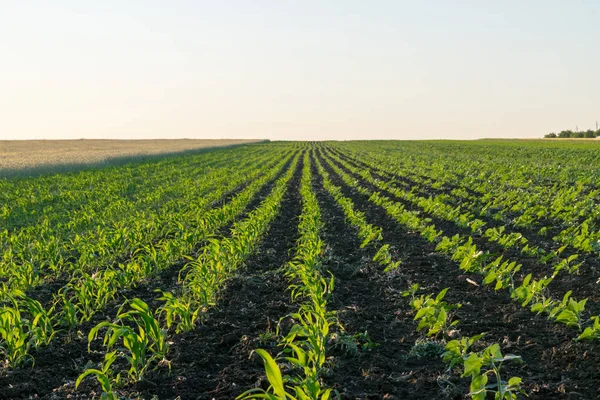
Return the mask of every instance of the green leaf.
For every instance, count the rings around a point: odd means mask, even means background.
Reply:
[[[438,302],[442,300],[445,296],[449,288],[444,288],[436,297],[436,302]]]
[[[415,320],[422,318],[427,315],[432,315],[434,310],[433,309],[429,307],[425,307],[420,309],[415,316],[414,319]]]
[[[500,279],[499,282],[498,280],[495,286],[495,290],[497,291],[501,289],[502,289],[503,285],[503,283]]]
[[[462,375],[464,377],[474,375],[479,375],[481,368],[482,364],[482,360],[476,353],[472,353],[464,362],[464,371]]]
[[[502,360],[503,356],[502,356],[500,347],[498,343],[494,343],[487,348],[485,350],[486,353],[490,355],[493,359],[498,360]]]
[[[511,361],[516,360],[521,361],[523,357],[512,354],[507,354],[501,359],[504,363],[504,361]]]
[[[574,314],[571,310],[565,309],[556,317],[556,321],[559,322],[564,323],[568,325],[573,325],[577,324],[578,319],[575,313]]]
[[[590,327],[587,327],[580,336],[577,337],[577,340],[590,340],[595,338],[596,336],[595,332],[596,333],[594,329]]]
[[[484,284],[488,285],[489,284],[493,282],[496,278],[497,275],[495,271],[490,271],[487,275],[484,280]]]
[[[518,377],[513,377],[509,379],[508,384],[510,386],[518,386],[522,382],[522,378]]]
[[[90,375],[94,375],[98,376],[100,375],[104,375],[102,371],[95,369],[88,369],[81,374],[80,374],[75,383],[75,388],[77,389],[81,383],[83,379]]]
[[[539,314],[540,313],[544,311],[544,305],[541,303],[536,303],[531,306],[531,311]]]
[[[469,394],[473,400],[485,400],[486,396],[486,385],[488,381],[488,377],[484,374],[485,375],[475,375],[471,381],[470,388],[471,392]]]
[[[269,383],[271,384],[276,395],[282,399],[286,399],[286,392],[284,387],[283,380],[279,367],[275,361],[270,355],[269,353],[262,349],[258,349],[254,351],[264,360],[265,365],[265,369]]]

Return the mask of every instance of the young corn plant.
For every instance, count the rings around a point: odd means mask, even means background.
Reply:
[[[288,392],[289,387],[286,387],[280,368],[276,361],[272,358],[268,352],[262,349],[258,349],[253,351],[260,356],[263,360],[268,381],[270,385],[267,390],[259,388],[251,389],[245,392],[236,398],[238,400],[263,399],[274,400],[297,400],[291,392]]]
[[[187,332],[192,330],[195,326],[199,316],[201,309],[196,306],[190,299],[182,297],[177,297],[169,292],[164,292],[159,289],[156,290],[162,294],[157,300],[165,301],[165,304],[159,308],[159,312],[164,316],[167,327],[169,330],[174,324],[176,333]]]
[[[167,340],[167,330],[162,328],[158,319],[154,315],[147,304],[138,298],[136,298],[128,302],[130,310],[123,312],[119,312],[117,318],[122,321],[129,321],[134,323],[138,328],[139,332],[145,331],[146,335],[149,339],[148,351],[152,354],[152,359],[157,359],[164,362],[169,349],[169,344]],[[120,308],[122,310],[125,305]]]
[[[74,314],[77,315],[77,323],[89,322],[96,312],[104,307],[115,298],[118,289],[117,284],[112,278],[109,270],[105,270],[93,275],[86,276],[80,280],[71,282],[67,286],[59,295],[58,300],[62,300],[64,305],[62,309],[66,309],[69,314],[62,317],[70,324],[73,319],[73,309],[75,310]]]
[[[317,260],[307,255],[316,253],[304,253],[303,259],[308,262],[302,263],[298,261],[290,264],[290,270],[286,275],[291,279],[298,279],[300,283],[290,285],[293,300],[304,300],[298,312],[289,315],[295,323],[287,334],[282,338],[281,345],[285,347],[284,353],[290,353],[290,356],[283,358],[295,367],[303,372],[297,376],[287,378],[297,398],[302,399],[320,399],[329,397],[331,390],[323,387],[320,381],[321,374],[326,360],[326,348],[329,337],[331,326],[337,324],[336,314],[327,310],[327,301],[334,288],[334,279],[332,275],[329,280],[322,277],[318,271],[320,267]],[[320,250],[320,244],[318,243],[312,250]]]
[[[117,342],[121,340],[125,358],[128,362],[130,367],[126,372],[129,379],[134,382],[141,381],[150,363],[146,356],[148,349],[148,339],[145,333],[142,329],[138,331],[130,327],[105,321],[95,326],[90,332],[87,340],[91,343],[98,335],[100,329],[107,328],[103,343],[108,350],[117,347]]]
[[[323,387],[320,377],[326,360],[326,349],[330,328],[337,320],[332,312],[327,312],[321,302],[316,303],[311,301],[302,304],[299,311],[289,315],[295,322],[288,334],[283,337],[280,345],[285,346],[281,360],[302,372],[294,376],[288,375],[283,376],[277,363],[266,351],[260,349],[256,351],[263,359],[270,386],[266,391],[262,389],[251,389],[237,399],[279,399],[302,400],[326,400],[330,398],[333,390]]]
[[[332,396],[332,390],[323,386],[321,376],[326,360],[326,349],[332,325],[337,324],[335,313],[327,311],[327,301],[334,287],[334,278],[326,279],[321,275],[322,240],[318,237],[322,225],[318,204],[310,185],[311,177],[307,153],[304,158],[304,165],[300,191],[302,195],[303,209],[299,225],[300,236],[294,261],[288,264],[288,270],[285,275],[291,282],[292,300],[302,302],[298,312],[288,315],[294,322],[290,330],[281,340],[285,356],[281,359],[299,373],[283,376],[276,361],[264,349],[257,352],[263,359],[270,386],[267,390],[255,389],[245,392],[239,399],[274,399],[327,400]]]
[[[30,353],[31,348],[38,348],[49,344],[55,334],[53,319],[51,315],[52,310],[46,311],[39,301],[29,298],[21,290],[7,290],[3,293],[6,304],[0,310],[0,354],[3,354],[6,366],[13,367],[28,361],[35,362]]]
[[[101,369],[92,369],[94,368],[87,369],[78,377],[75,383],[75,388],[78,389],[82,381],[88,376],[95,376],[102,389],[101,400],[117,400],[121,397],[114,391],[114,387],[120,385],[120,375],[113,376],[111,368],[112,364],[117,360],[117,350],[105,353],[105,355]]]
[[[31,318],[30,324],[30,328],[32,343],[35,348],[48,345],[52,340],[56,333],[54,326],[53,317],[52,315],[53,309],[46,310],[39,301],[30,298],[26,296],[23,296],[22,301],[22,306]]]
[[[296,396],[300,399],[324,399],[330,396],[331,390],[323,387],[320,381],[321,373],[326,360],[326,348],[330,327],[333,322],[331,317],[310,309],[312,308],[308,304],[297,313],[291,315],[297,322],[284,338],[283,343],[291,355],[284,358],[295,367],[299,368],[303,371],[299,376],[290,378]]]
[[[29,336],[28,325],[21,315],[21,311],[17,303],[13,303],[13,307],[5,306],[0,309],[0,338],[2,339],[0,343],[0,352],[7,367],[13,367],[23,363],[28,360],[33,362],[33,358],[29,353],[31,342]]]
[[[69,329],[75,328],[79,324],[78,311],[76,305],[70,300],[67,293],[64,288],[60,289],[56,295],[54,295],[54,305],[60,304],[62,308],[58,316],[58,321],[59,325]]]
[[[332,396],[332,390],[323,388],[319,382],[315,382],[313,386],[308,393],[303,389],[293,385],[289,384],[290,380],[289,376],[283,376],[278,364],[276,360],[271,357],[269,353],[262,349],[254,350],[263,360],[268,381],[270,386],[265,390],[259,388],[251,389],[236,398],[238,400],[262,399],[275,400],[329,400]],[[292,356],[283,358],[282,361],[287,361],[293,365],[298,366],[303,366],[307,364],[307,356],[304,350],[294,344],[291,348]]]
[[[89,346],[93,340],[97,338],[101,330],[106,328],[103,343],[107,350],[123,350],[125,358],[129,364],[129,368],[126,372],[129,379],[135,382],[142,380],[147,369],[155,362],[161,363],[166,361],[166,357],[169,347],[167,340],[167,331],[161,328],[159,322],[152,313],[146,303],[137,298],[130,301],[125,302],[118,314],[116,323],[105,321],[100,323],[90,330],[88,337]],[[122,308],[129,304],[129,310],[122,313]],[[120,340],[123,347],[116,346]],[[125,322],[131,324],[135,327],[122,324]]]

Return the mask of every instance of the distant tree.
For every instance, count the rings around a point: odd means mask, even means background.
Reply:
[[[600,129],[596,131],[595,134],[596,137],[600,137]]]
[[[574,132],[571,137],[574,138],[584,138],[585,136],[584,132]]]
[[[562,130],[558,135],[559,138],[569,138],[573,137],[574,132],[573,132],[570,130]]]
[[[557,137],[556,133],[550,133],[548,134],[547,134],[543,137],[546,138],[557,138]]]
[[[587,138],[595,138],[596,136],[596,132],[590,129],[588,129],[588,130],[584,132],[584,137]]]

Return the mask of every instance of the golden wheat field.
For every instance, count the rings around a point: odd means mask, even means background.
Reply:
[[[166,140],[30,140],[0,141],[0,171],[17,171],[35,169],[52,168],[60,166],[106,163],[112,160],[151,155],[188,151],[205,148],[227,146],[259,141],[257,140],[231,139],[188,139]]]

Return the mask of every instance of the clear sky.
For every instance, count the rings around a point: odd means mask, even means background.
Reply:
[[[600,0],[560,0],[444,1],[274,0],[104,0],[100,1],[64,0],[0,0],[0,139],[63,138],[255,138],[286,139],[406,139],[508,137],[540,137],[553,130],[593,128],[600,117]]]

